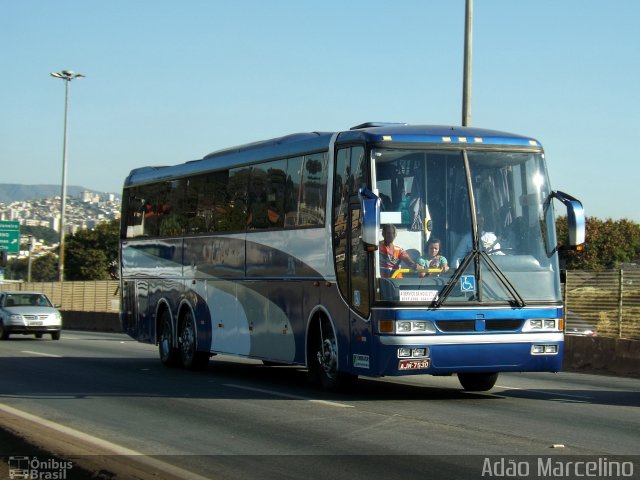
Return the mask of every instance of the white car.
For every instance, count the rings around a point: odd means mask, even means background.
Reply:
[[[60,340],[62,325],[62,316],[45,294],[37,292],[13,291],[11,292],[0,292],[0,340],[7,340],[11,334],[20,334],[33,335],[37,338],[41,338],[45,333],[50,334],[53,340]]]

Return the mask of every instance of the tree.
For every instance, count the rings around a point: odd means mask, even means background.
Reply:
[[[620,263],[633,261],[640,258],[640,225],[626,219],[615,221],[611,219],[603,220],[590,216],[586,220],[586,240],[583,252],[571,251],[563,251],[567,269],[601,270],[618,268]],[[568,245],[568,230],[566,217],[559,217],[556,222],[559,245]]]
[[[110,264],[117,262],[118,256],[119,220],[114,220],[98,224],[93,230],[81,230],[66,239],[65,256],[65,280],[100,280],[109,279]]]
[[[24,279],[26,280],[27,276],[27,260],[14,258],[9,260],[5,272],[5,278],[13,280]]]
[[[58,259],[56,255],[52,254],[47,254],[36,258],[32,262],[32,281],[37,282],[49,282],[58,280],[57,267]]]
[[[31,278],[32,282],[45,282],[57,280],[57,256],[51,253],[32,259]],[[8,279],[28,281],[28,259],[24,258],[10,260],[6,274]]]
[[[28,236],[31,235],[36,239],[41,239],[45,244],[50,245],[54,244],[59,242],[59,234],[54,230],[50,228],[41,226],[28,226],[24,225],[20,227],[21,244],[27,245],[28,240]]]

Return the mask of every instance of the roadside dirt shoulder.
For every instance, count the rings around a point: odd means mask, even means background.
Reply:
[[[47,478],[63,478],[71,480],[98,479],[171,480],[182,478],[155,467],[146,456],[134,455],[119,455],[98,446],[88,443],[83,440],[29,420],[21,418],[0,410],[0,478],[10,478],[10,468],[18,467],[43,471],[51,474],[63,470],[65,476],[55,476]]]

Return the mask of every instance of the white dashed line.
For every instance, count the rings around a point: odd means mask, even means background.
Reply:
[[[224,384],[223,386],[245,390],[257,392],[284,398],[299,400],[303,400],[324,405],[333,407],[346,408],[354,408],[354,406],[342,403],[323,400],[315,399],[307,397],[283,393],[281,392],[244,386],[240,385],[232,384]]]

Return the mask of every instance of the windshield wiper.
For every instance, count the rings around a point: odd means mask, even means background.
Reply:
[[[515,302],[514,302],[518,307],[522,307],[526,306],[526,303],[522,297],[518,292],[514,286],[507,277],[500,269],[491,258],[489,254],[485,251],[481,251],[480,254],[485,261],[486,261],[489,268],[492,272],[500,281],[513,298]]]
[[[478,298],[480,301],[481,272],[480,265],[480,260],[483,259],[491,272],[495,275],[513,299],[513,303],[519,307],[523,307],[527,304],[517,290],[506,276],[495,263],[487,252],[483,250],[477,250],[475,248],[465,256],[462,262],[450,280],[442,291],[437,300],[432,304],[436,308],[440,307],[444,301],[448,298],[453,289],[458,283],[469,264],[473,261],[477,261],[476,275]]]
[[[433,306],[436,308],[440,307],[443,302],[447,299],[456,284],[457,284],[468,265],[474,258],[476,258],[479,252],[474,249],[466,255],[461,263],[445,287],[442,291],[437,300],[434,301]]]

